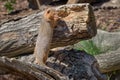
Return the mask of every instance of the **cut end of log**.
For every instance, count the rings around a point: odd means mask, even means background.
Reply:
[[[85,37],[85,35],[82,35],[83,32],[84,34],[85,30],[87,32],[86,37],[87,38],[89,38],[94,37],[97,33],[96,23],[94,14],[91,6],[89,5],[91,4],[85,3],[83,4],[74,4],[64,5],[57,8],[58,12],[58,14],[62,19],[62,20],[66,22],[67,26],[74,30],[75,31],[73,32],[78,31],[80,34],[81,32],[81,37],[79,38],[84,39]]]

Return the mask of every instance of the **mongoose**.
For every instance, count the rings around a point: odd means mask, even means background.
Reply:
[[[79,2],[79,0],[68,0],[67,4],[75,4]]]
[[[57,24],[57,23],[59,19],[58,15],[56,10],[52,8],[47,9],[44,13],[43,18],[41,22],[41,26],[39,28],[38,33],[39,31],[38,35],[35,48],[34,52],[35,58],[35,62],[40,65],[45,65],[48,55],[50,49],[50,45],[52,38],[53,34],[53,30]]]

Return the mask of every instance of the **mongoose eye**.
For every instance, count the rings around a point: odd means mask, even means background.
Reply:
[[[47,12],[49,15],[50,11],[50,10],[48,10]]]

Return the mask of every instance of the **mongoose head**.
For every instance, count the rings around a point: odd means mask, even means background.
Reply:
[[[53,25],[56,26],[57,23],[60,18],[58,15],[58,13],[55,9],[51,8],[47,9],[44,13],[44,19],[47,19],[45,20],[49,22]]]

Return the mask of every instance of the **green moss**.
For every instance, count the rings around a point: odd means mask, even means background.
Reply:
[[[99,48],[97,48],[97,47],[93,42],[92,40],[83,40],[85,41],[80,41],[80,42],[74,45],[74,49],[81,50],[83,50],[88,53],[94,55],[100,54],[101,52]]]

